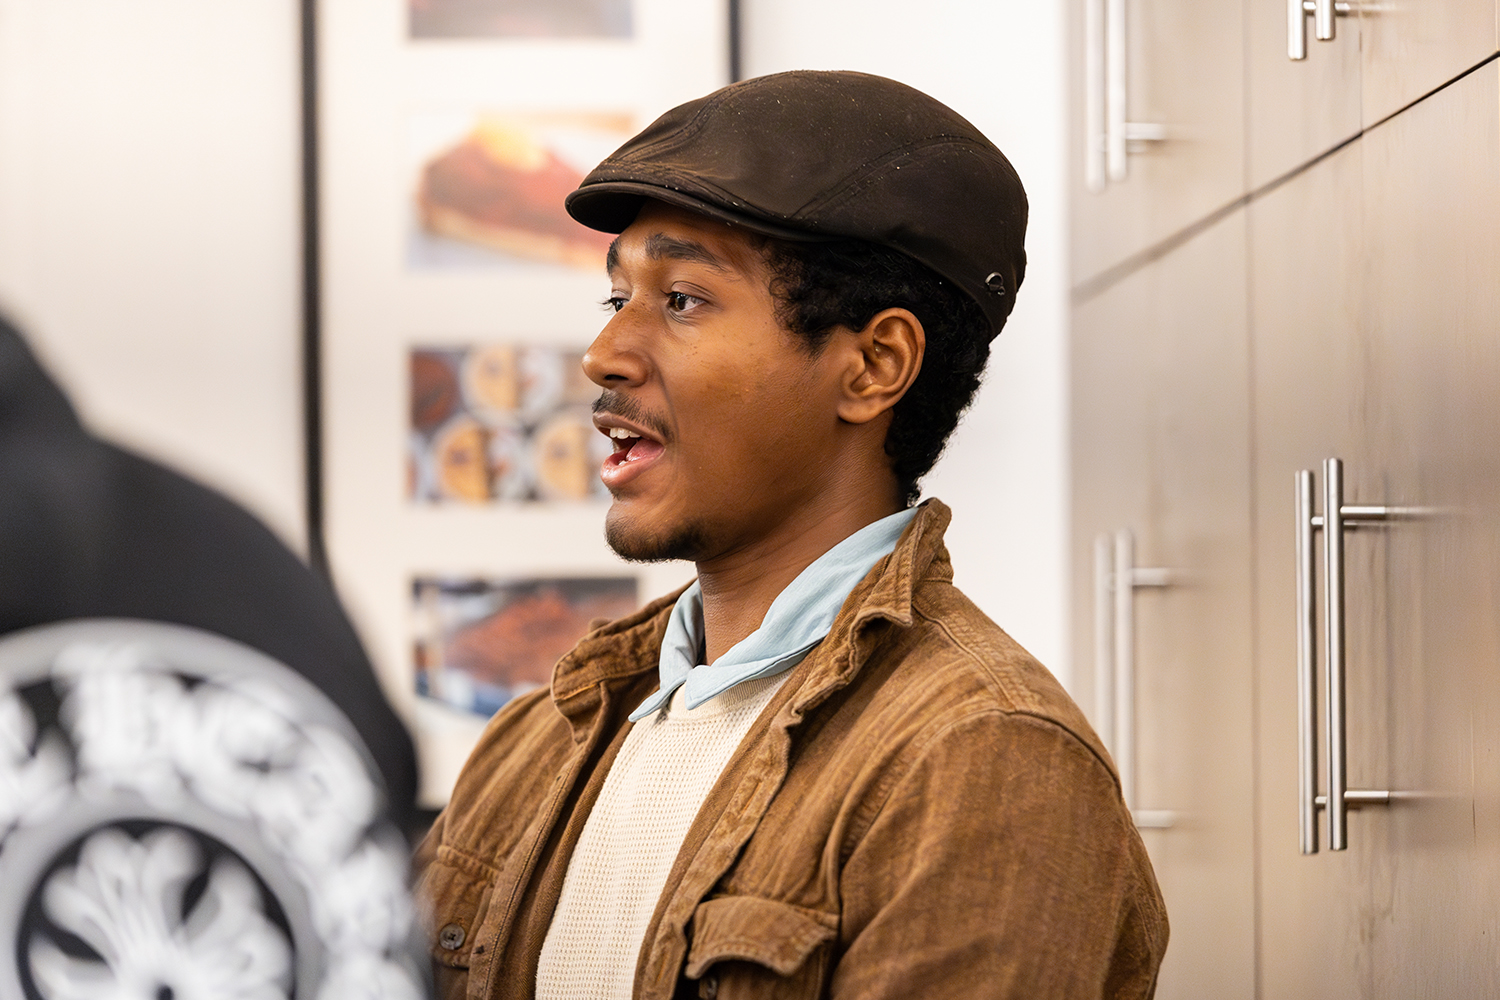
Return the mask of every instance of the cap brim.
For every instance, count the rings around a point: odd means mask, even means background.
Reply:
[[[771,237],[793,241],[820,242],[842,238],[837,234],[821,234],[780,224],[744,213],[737,212],[686,192],[639,181],[603,181],[587,184],[571,192],[565,199],[565,207],[571,217],[586,227],[608,233],[620,233],[632,223],[646,200],[656,200]]]

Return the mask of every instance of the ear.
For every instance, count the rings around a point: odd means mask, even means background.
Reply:
[[[844,421],[856,424],[866,423],[889,411],[911,386],[920,370],[925,350],[925,333],[921,323],[913,313],[903,308],[890,308],[877,313],[860,331],[849,331],[848,365],[845,369],[838,415]]]

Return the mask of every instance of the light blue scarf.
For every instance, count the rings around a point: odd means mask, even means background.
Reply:
[[[681,595],[675,605],[664,634],[659,665],[660,688],[629,716],[631,722],[639,720],[663,708],[681,686],[689,710],[745,681],[772,676],[792,668],[826,636],[849,594],[879,560],[889,554],[917,510],[913,508],[888,516],[853,533],[810,564],[773,601],[760,627],[709,665],[697,663],[703,644],[702,592],[696,581]]]

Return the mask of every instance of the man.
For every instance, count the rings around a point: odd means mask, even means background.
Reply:
[[[614,499],[605,524],[610,544],[627,559],[693,559],[695,584],[590,634],[557,665],[551,690],[519,699],[494,718],[417,858],[433,913],[438,991],[445,997],[1149,997],[1167,939],[1162,901],[1105,751],[1057,682],[957,591],[941,538],[950,514],[938,501],[909,506],[972,393],[1024,273],[1025,195],[1009,163],[973,126],[933,99],[889,80],[860,74],[798,72],[748,80],[669,112],[598,166],[567,201],[576,220],[619,235],[609,256],[611,318],[583,362],[602,392],[594,419],[616,446],[600,472]]]

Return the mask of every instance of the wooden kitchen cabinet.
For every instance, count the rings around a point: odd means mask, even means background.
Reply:
[[[1240,214],[1199,234],[1182,248],[1079,307],[1074,320],[1072,420],[1076,478],[1073,508],[1075,649],[1093,649],[1095,613],[1103,600],[1105,642],[1113,645],[1118,624],[1134,629],[1131,677],[1083,678],[1094,721],[1115,755],[1169,908],[1172,940],[1156,995],[1163,1000],[1205,997],[1252,1000],[1254,983],[1253,754],[1251,646],[1250,421],[1244,218]],[[1108,569],[1094,570],[1091,540],[1102,538],[1110,553],[1122,531],[1133,541],[1135,566],[1167,571],[1162,586],[1135,587],[1128,623],[1114,620],[1113,587],[1132,586]],[[1116,684],[1135,686],[1133,720],[1115,716]],[[1124,727],[1132,726],[1136,739],[1123,739]]]
[[[1500,11],[1495,0],[1445,0],[1441,2],[1390,3],[1379,0],[1352,0],[1335,20],[1334,39],[1317,41],[1312,16],[1305,17],[1306,59],[1290,60],[1287,0],[1245,0],[1248,191],[1256,191],[1349,140],[1486,60],[1500,48]]]
[[[1091,278],[1234,201],[1244,190],[1244,43],[1241,30],[1242,0],[1076,0],[1070,5],[1073,61],[1072,85],[1072,273],[1077,282]],[[1088,190],[1085,161],[1099,141],[1088,125],[1088,99],[1103,101],[1104,68],[1091,77],[1090,63],[1089,25],[1107,17],[1117,3],[1125,13],[1127,118],[1133,124],[1160,126],[1165,137],[1158,141],[1131,141],[1125,179],[1111,180],[1098,192]]]
[[[1314,470],[1321,488],[1323,459],[1335,456],[1345,463],[1347,495],[1368,504],[1381,485],[1380,461],[1363,431],[1377,392],[1362,332],[1367,318],[1360,294],[1361,248],[1366,244],[1362,206],[1362,146],[1355,143],[1325,160],[1249,207],[1255,422],[1255,635],[1257,689],[1258,869],[1260,900],[1262,997],[1351,999],[1362,996],[1370,957],[1361,946],[1359,926],[1376,861],[1373,809],[1350,815],[1351,850],[1331,853],[1320,831],[1321,854],[1300,854],[1295,482],[1298,470]],[[1381,787],[1383,758],[1368,722],[1383,716],[1370,710],[1388,662],[1374,632],[1386,597],[1381,531],[1347,539],[1346,601],[1354,614],[1347,632],[1348,706],[1360,723],[1351,728],[1351,788]],[[1320,736],[1325,732],[1320,655],[1316,722]],[[1318,783],[1327,788],[1321,767],[1327,758],[1320,738]]]
[[[1171,571],[1134,593],[1134,751],[1121,756],[1174,927],[1158,997],[1254,996],[1265,1000],[1494,997],[1500,972],[1500,65],[1494,0],[1358,7],[1338,24],[1337,40],[1309,43],[1309,59],[1286,59],[1286,7],[1249,0],[1245,9],[1244,191],[1224,209],[1199,216],[1148,246],[1100,266],[1099,247],[1136,246],[1128,216],[1113,216],[1076,192],[1072,354],[1074,671],[1082,703],[1091,704],[1093,662],[1108,666],[1119,651],[1098,641],[1095,538],[1129,528],[1137,567]],[[1395,508],[1403,516],[1360,525],[1343,536],[1347,786],[1389,798],[1349,813],[1347,850],[1330,850],[1327,809],[1317,810],[1317,853],[1303,853],[1299,745],[1297,473],[1311,469],[1320,487],[1325,458],[1341,460],[1345,504]],[[1317,791],[1327,792],[1329,690],[1324,673],[1328,589],[1320,557],[1315,586]],[[1202,209],[1185,184],[1180,203],[1156,217],[1183,219]],[[1109,731],[1117,714],[1095,704],[1094,717]],[[1125,217],[1125,235],[1095,231]]]
[[[1493,444],[1500,436],[1500,343],[1500,75],[1493,64],[1381,126],[1250,206],[1255,432],[1259,816],[1262,996],[1487,998],[1495,989],[1500,882],[1495,806],[1496,669],[1500,662],[1500,626],[1495,611],[1500,484]],[[1344,460],[1346,504],[1405,508],[1412,519],[1353,529],[1345,534],[1346,717],[1349,788],[1391,792],[1392,803],[1350,812],[1347,851],[1330,851],[1326,810],[1321,820],[1319,854],[1299,852],[1293,480],[1298,469],[1318,469],[1329,456]],[[1327,718],[1317,715],[1320,789],[1326,793]],[[1319,610],[1319,673],[1328,619]],[[1326,708],[1329,688],[1319,683],[1318,705]]]
[[[1500,64],[1493,63],[1364,135],[1365,238],[1361,278],[1370,371],[1381,388],[1369,411],[1365,431],[1381,461],[1375,475],[1390,503],[1434,508],[1429,518],[1390,532],[1386,560],[1387,613],[1377,634],[1390,659],[1383,700],[1370,711],[1387,713],[1378,732],[1388,756],[1382,778],[1408,796],[1371,824],[1379,847],[1390,854],[1371,904],[1388,914],[1371,949],[1374,978],[1386,996],[1494,997],[1500,975],[1500,853],[1494,803],[1500,784],[1492,747],[1500,733],[1496,684],[1500,671],[1500,559],[1500,271]]]
[[[1382,121],[1432,91],[1483,62],[1500,48],[1500,12],[1496,0],[1443,0],[1439,2],[1364,2],[1357,5],[1361,47],[1361,122],[1367,127]]]
[[[1287,0],[1246,0],[1247,144],[1248,190],[1257,190],[1359,134],[1361,126],[1361,19],[1337,18],[1335,39],[1324,43],[1314,40],[1311,19],[1306,19],[1306,58],[1294,61],[1288,57]]]

